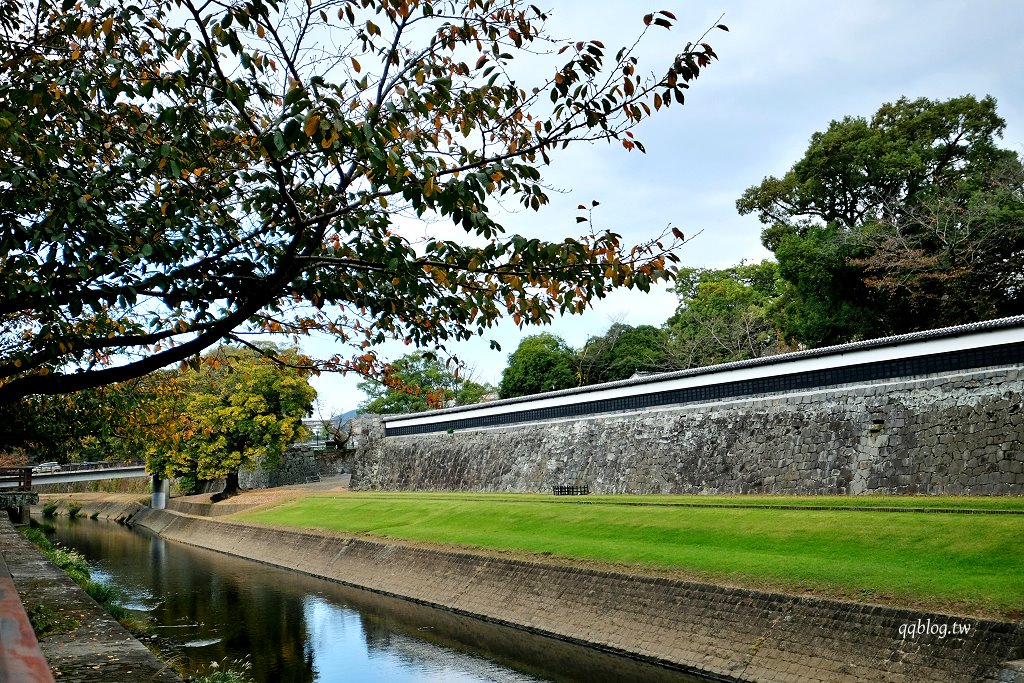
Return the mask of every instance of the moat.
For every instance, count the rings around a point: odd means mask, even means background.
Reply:
[[[58,518],[56,540],[83,553],[92,565],[93,579],[117,586],[124,596],[126,607],[151,615],[163,653],[197,672],[209,663],[245,659],[252,664],[251,674],[259,683],[398,682],[452,681],[457,683],[559,681],[640,681],[696,683],[696,678],[600,652],[278,568],[164,540],[144,530],[133,530],[110,522]]]

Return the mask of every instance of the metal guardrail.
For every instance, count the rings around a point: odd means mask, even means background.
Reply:
[[[61,464],[59,472],[89,471],[118,468],[137,467],[146,465],[140,461],[101,461],[99,462],[69,463],[65,464]]]
[[[32,467],[8,468],[0,468],[0,489],[30,490],[33,484],[37,486],[48,484],[68,483],[79,481],[89,481],[99,479],[115,479],[147,476],[144,464],[140,463],[108,462],[110,463],[76,463],[60,466],[60,470],[38,471],[33,473]]]

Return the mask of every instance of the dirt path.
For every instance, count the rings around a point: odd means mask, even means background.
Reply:
[[[235,496],[217,503],[211,503],[212,494],[208,493],[172,498],[176,503],[191,503],[211,506],[215,509],[220,508],[229,509],[232,513],[262,507],[275,506],[301,498],[311,493],[344,492],[349,490],[350,475],[340,475],[315,482],[264,489],[245,490]]]

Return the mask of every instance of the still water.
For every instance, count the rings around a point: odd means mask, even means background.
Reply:
[[[128,607],[151,615],[166,656],[176,656],[196,672],[210,662],[249,658],[252,676],[260,683],[455,683],[606,682],[698,683],[701,679],[592,650],[257,563],[168,541],[148,532],[101,521],[57,519],[56,541],[81,552],[90,561],[94,580],[118,586]]]

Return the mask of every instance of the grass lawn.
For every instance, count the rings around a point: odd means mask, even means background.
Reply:
[[[868,512],[838,509],[832,510],[717,507],[721,505],[764,505],[963,508],[1024,510],[1023,499],[892,497],[774,497],[592,496],[572,499],[538,495],[479,494],[355,493],[313,496],[274,508],[240,515],[242,519],[278,525],[334,530],[410,541],[436,543],[525,554],[542,554],[601,563],[632,565],[693,578],[764,588],[1015,619],[1024,618],[1024,515]]]

